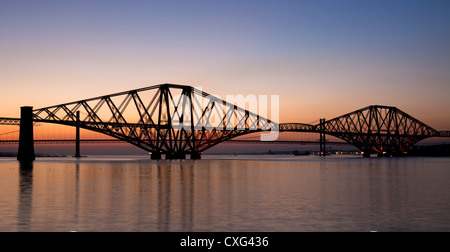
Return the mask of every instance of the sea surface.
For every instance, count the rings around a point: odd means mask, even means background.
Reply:
[[[71,158],[39,158],[32,163],[19,163],[13,158],[0,158],[0,232],[54,231],[58,232],[119,231],[147,231],[152,232],[185,231],[205,232],[216,231],[232,232],[236,231],[255,232],[312,232],[332,231],[381,232],[450,231],[450,158],[364,158],[346,155],[325,157],[309,156],[244,156],[204,155],[202,160],[154,161],[145,156],[91,156],[79,159]]]

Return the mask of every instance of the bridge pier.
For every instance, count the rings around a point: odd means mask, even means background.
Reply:
[[[151,159],[154,160],[161,160],[162,156],[160,151],[155,151],[151,153]]]
[[[326,144],[325,127],[325,119],[320,119],[320,138],[319,142],[320,146],[320,153],[319,151],[320,156],[326,156]]]
[[[201,155],[200,152],[192,152],[190,155],[190,159],[192,160],[196,160],[201,159]]]
[[[164,155],[166,160],[182,159],[186,159],[186,153],[168,153]],[[154,160],[161,160],[162,158],[162,153],[159,151],[155,151],[151,153],[151,159]],[[195,160],[201,159],[201,153],[199,152],[193,152],[191,153],[190,154],[190,159]]]
[[[363,151],[363,157],[366,158],[370,158],[371,152],[369,148],[365,148]]]
[[[18,151],[17,160],[22,161],[26,161],[26,162],[35,160],[34,142],[33,131],[33,107],[21,107],[20,131],[19,136],[19,144]]]
[[[184,153],[167,153],[165,157],[167,157],[164,159],[168,160],[179,159],[186,159],[186,154]]]
[[[76,113],[76,139],[75,156],[73,157],[78,158],[82,157],[81,156],[80,151],[80,113],[78,110]]]

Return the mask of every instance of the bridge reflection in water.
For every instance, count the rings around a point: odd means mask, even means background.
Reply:
[[[450,223],[450,193],[448,159],[436,158],[431,162],[425,158],[392,160],[331,157],[325,160],[317,157],[281,157],[275,160],[258,156],[244,159],[221,160],[217,159],[175,162],[168,160],[155,161],[133,157],[111,157],[102,158],[37,160],[29,164],[21,165],[15,160],[0,160],[0,196],[2,200],[0,226],[5,231],[195,231],[371,231],[449,231]]]

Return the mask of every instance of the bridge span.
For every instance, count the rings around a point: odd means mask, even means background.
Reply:
[[[278,123],[247,110],[240,106],[233,104],[190,86],[171,84],[162,84],[154,86],[37,109],[30,107],[21,107],[21,118],[0,118],[0,125],[20,125],[19,160],[34,160],[33,123],[40,122],[74,126],[77,130],[77,142],[79,147],[79,129],[81,128],[101,133],[136,146],[149,152],[152,159],[161,159],[163,154],[168,159],[184,159],[188,153],[192,159],[199,159],[204,151],[220,143],[228,141],[236,137],[257,132],[265,133],[284,132],[311,132],[320,134],[321,153],[325,154],[326,135],[337,137],[361,150],[366,157],[375,152],[378,156],[405,155],[410,147],[421,140],[432,137],[450,137],[450,131],[438,131],[395,107],[376,105],[366,107],[329,120],[321,119],[319,124],[314,125],[299,123]]]

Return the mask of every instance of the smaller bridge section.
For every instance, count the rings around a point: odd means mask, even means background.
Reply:
[[[367,155],[371,153],[376,153],[381,156],[388,156],[393,155],[398,156],[406,154],[409,147],[422,140],[431,137],[448,136],[448,132],[444,133],[437,131],[429,126],[395,107],[373,105],[364,108],[324,122],[324,130],[326,134],[332,135],[342,139],[352,144],[361,150]]]
[[[279,130],[281,131],[290,132],[318,132],[318,125],[314,125],[298,123],[282,123],[278,125],[280,126]]]
[[[19,126],[20,124],[20,119],[14,118],[0,118],[0,125],[15,125]]]
[[[440,131],[439,133],[439,137],[450,137],[450,131]]]

